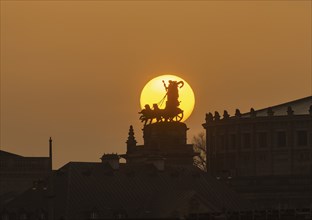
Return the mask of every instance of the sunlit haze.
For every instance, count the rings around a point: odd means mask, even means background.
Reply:
[[[196,104],[193,111],[187,108],[192,106],[183,95],[185,87],[181,88],[180,108],[192,115],[185,122],[188,128],[187,142],[191,143],[193,136],[204,131],[202,125],[205,121],[205,113],[217,111],[222,114],[225,109],[232,115],[238,107],[242,113],[249,111],[252,106],[255,110],[297,99],[311,95],[311,1],[0,1],[1,7],[1,107],[1,128],[0,143],[1,149],[24,156],[48,156],[49,136],[53,138],[53,166],[55,170],[70,161],[99,161],[103,153],[125,153],[129,128],[132,124],[137,144],[143,144],[142,132],[143,124],[138,113],[141,109],[140,98],[142,90],[150,80],[164,74],[173,74],[179,76],[192,87],[196,98]],[[160,78],[159,88],[160,96],[151,101],[158,103],[166,93]]]
[[[184,86],[179,89],[179,99],[180,103],[179,107],[184,111],[184,115],[181,121],[185,121],[191,114],[194,108],[195,102],[195,98],[194,93],[190,85],[186,81],[179,77],[174,75],[163,75],[155,78],[149,81],[144,87],[141,93],[140,100],[141,108],[144,108],[145,104],[149,104],[152,108],[153,104],[158,104],[160,109],[164,109],[166,105],[166,91],[162,81],[164,81],[168,85],[169,80],[180,82],[178,81],[184,81]]]

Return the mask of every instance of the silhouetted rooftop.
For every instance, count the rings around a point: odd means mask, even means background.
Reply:
[[[305,115],[309,114],[309,110],[311,105],[312,105],[312,96],[308,96],[308,97],[303,98],[288,102],[284,103],[278,105],[265,108],[259,110],[255,110],[256,115],[257,117],[262,116],[267,116],[269,108],[274,112],[274,116],[280,116],[287,115],[288,106],[289,107],[291,107],[294,112],[292,113],[295,115]],[[242,113],[242,117],[250,117],[250,112],[248,112],[243,114]]]
[[[1,150],[0,151],[0,157],[3,158],[9,158],[10,157],[14,158],[21,157],[19,158],[24,157],[22,156],[5,151]]]
[[[192,169],[174,168],[166,167],[165,171],[159,171],[151,164],[140,165],[132,164],[120,164],[119,170],[112,169],[108,163],[95,163],[71,162],[54,172],[53,183],[54,204],[59,204],[55,212],[69,219],[76,215],[77,210],[87,213],[96,208],[101,217],[110,217],[111,213],[121,211],[127,213],[129,218],[140,217],[145,218],[154,217],[158,218],[170,216],[174,210],[182,210],[189,207],[190,201],[195,199],[200,205],[199,209],[203,212],[214,211],[220,211],[224,208],[228,210],[243,210],[249,206],[245,201],[241,200],[237,194],[231,191],[224,185],[197,168]],[[42,201],[42,195],[49,196],[51,186],[49,183],[47,191],[42,190],[41,194],[33,190],[29,190],[10,204],[9,207],[22,207],[25,203],[29,203],[26,208],[37,207],[41,204],[42,207],[47,207],[47,201]],[[30,203],[34,203],[33,207]],[[66,214],[62,211],[66,210]]]

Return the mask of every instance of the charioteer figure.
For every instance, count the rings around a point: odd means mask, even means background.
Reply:
[[[163,83],[167,93],[167,96],[166,109],[168,105],[169,108],[174,108],[178,107],[180,103],[178,99],[179,97],[179,95],[178,88],[182,88],[184,86],[184,82],[182,81],[178,81],[180,82],[169,80],[169,85],[167,86],[164,80],[162,81]]]
[[[151,109],[149,105],[145,105],[145,108],[140,111],[139,114],[141,114],[140,118],[143,123],[144,121],[144,125],[148,124],[147,123],[151,124],[154,118],[155,120],[156,118],[156,122],[160,122],[164,121],[168,122],[177,121],[181,121],[183,117],[183,112],[184,111],[177,107],[180,105],[179,96],[179,88],[181,88],[185,85],[183,81],[175,81],[169,80],[169,82],[168,87],[163,79],[163,81],[162,81],[166,90],[166,94],[164,98],[168,97],[167,98],[166,105],[165,109],[160,109],[157,104],[153,104],[153,109]],[[163,99],[159,102],[162,103]]]

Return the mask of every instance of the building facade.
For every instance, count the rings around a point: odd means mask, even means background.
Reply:
[[[27,157],[0,150],[0,204],[2,205],[6,203],[14,198],[26,190],[31,187],[36,187],[37,182],[48,177],[52,171],[52,140],[50,137],[49,144],[49,157]]]
[[[218,179],[227,181],[233,187],[248,198],[253,200],[260,206],[277,207],[275,206],[294,207],[299,207],[312,205],[312,127],[312,96],[255,111],[252,107],[249,113],[242,114],[237,109],[234,116],[230,116],[225,110],[222,118],[217,111],[214,115],[211,113],[206,114],[206,121],[203,125],[206,131],[207,167],[207,171]]]
[[[171,122],[169,123],[164,122],[160,123],[155,123],[144,126],[143,131],[144,145],[137,145],[135,140],[133,136],[133,130],[130,126],[129,136],[127,142],[127,153],[121,156],[125,158],[129,164],[134,163],[141,163],[148,158],[162,158],[165,162],[167,166],[173,166],[184,167],[188,168],[193,166],[193,158],[196,154],[193,149],[193,145],[187,143],[187,131],[188,129],[185,123],[177,122]]]
[[[179,122],[160,122],[147,125],[143,127],[144,139],[144,145],[136,145],[133,128],[130,127],[127,143],[127,153],[123,155],[111,154],[104,154],[101,158],[101,162],[70,162],[54,172],[48,179],[35,189],[31,188],[24,193],[5,205],[0,214],[10,219],[18,219],[22,216],[26,219],[116,219],[124,218],[139,219],[185,218],[193,214],[241,210],[246,210],[251,208],[250,204],[229,188],[193,165],[193,158],[194,154],[191,144],[186,144],[186,124]],[[124,157],[128,163],[119,163],[120,157]]]

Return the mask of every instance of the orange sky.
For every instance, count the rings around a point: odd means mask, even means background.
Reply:
[[[98,161],[102,154],[112,152],[125,153],[125,146],[129,125],[133,125],[137,140],[142,144],[142,125],[138,119],[140,93],[145,84],[152,78],[165,73],[173,73],[185,79],[193,88],[196,98],[196,105],[193,114],[186,122],[190,129],[188,133],[189,142],[194,134],[201,132],[206,112],[227,109],[231,115],[237,107],[243,112],[253,107],[257,109],[311,95],[311,1],[181,1],[120,1],[116,2],[112,1],[1,1],[1,149],[26,156],[44,156],[48,154],[48,138],[52,135],[54,142],[54,169],[70,161]]]

